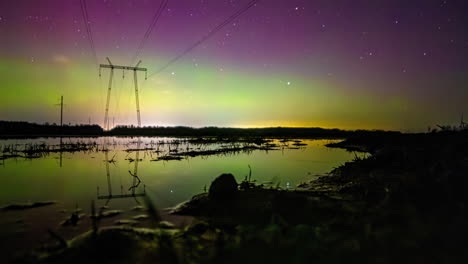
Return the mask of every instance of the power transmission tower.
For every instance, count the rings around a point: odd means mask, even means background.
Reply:
[[[105,113],[104,124],[104,128],[109,129],[109,118],[108,114],[112,84],[113,79],[114,69],[121,69],[124,73],[126,70],[134,72],[134,81],[135,91],[136,105],[137,117],[138,127],[141,127],[140,111],[138,91],[138,87],[137,72],[141,71],[145,72],[145,81],[147,78],[147,69],[145,68],[138,67],[141,62],[141,59],[134,67],[130,66],[113,65],[109,58],[106,57],[108,64],[99,64],[99,76],[101,76],[101,69],[106,68],[110,69],[110,74],[108,86],[106,106]]]

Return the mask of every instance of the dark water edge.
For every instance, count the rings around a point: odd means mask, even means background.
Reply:
[[[358,157],[331,171],[329,175],[300,185],[298,190],[288,191],[272,187],[268,188],[255,184],[247,178],[233,189],[232,180],[226,180],[175,209],[174,214],[196,216],[194,222],[184,227],[173,227],[161,222],[159,210],[147,199],[148,214],[151,222],[148,228],[115,227],[97,228],[67,242],[65,247],[58,239],[53,239],[39,251],[19,258],[24,263],[238,263],[396,263],[463,263],[467,260],[468,224],[466,205],[468,198],[468,138],[465,131],[433,134],[353,137],[330,146],[370,152],[370,156],[366,158]]]

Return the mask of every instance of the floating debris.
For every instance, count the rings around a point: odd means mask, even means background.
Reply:
[[[21,155],[13,154],[9,155],[9,154],[5,155],[0,156],[0,160],[5,160],[9,158],[13,158],[22,157]]]
[[[297,146],[307,146],[307,144],[305,143],[295,142],[297,143],[293,143],[292,145]]]
[[[159,221],[158,227],[164,229],[174,229],[176,228],[174,224],[170,222],[166,221],[161,221],[160,223]]]
[[[41,207],[50,205],[58,203],[55,201],[42,201],[38,202],[30,203],[12,204],[2,207],[0,207],[0,211],[7,211],[18,210],[22,210],[40,207]]]
[[[133,211],[138,211],[146,209],[144,206],[139,205],[137,206],[136,206],[130,209]]]
[[[124,151],[129,152],[144,151],[152,151],[157,149],[154,148],[137,148],[133,149],[127,149]]]
[[[138,221],[134,220],[126,219],[122,219],[114,221],[114,224],[117,225],[126,225],[133,226],[138,224]]]
[[[149,216],[145,214],[141,214],[139,215],[133,216],[132,219],[137,220],[141,220],[148,219],[149,217]]]
[[[140,161],[138,162],[143,161],[143,159],[139,159],[128,158],[124,160],[127,160],[131,163],[136,161]]]
[[[61,226],[67,226],[71,225],[76,226],[80,220],[86,216],[86,214],[78,214],[77,212],[73,212],[70,217],[60,223]]]
[[[120,210],[108,210],[110,211],[106,211],[98,215],[97,218],[98,218],[112,217],[120,214],[124,211]],[[96,216],[94,215],[89,216],[92,218],[96,218]]]
[[[165,161],[176,160],[180,161],[180,160],[184,159],[184,158],[176,156],[162,156],[156,159],[150,160],[153,161]]]

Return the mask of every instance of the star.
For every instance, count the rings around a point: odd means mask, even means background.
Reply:
[[[287,84],[288,86],[292,83],[288,81]]]

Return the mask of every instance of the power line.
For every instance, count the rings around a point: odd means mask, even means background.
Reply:
[[[87,28],[88,36],[89,40],[91,44],[93,54],[94,60],[95,58],[96,63],[98,63],[97,54],[95,45],[92,32],[90,23],[89,14],[87,7],[86,0],[82,0],[83,4],[83,8],[86,19],[85,24]]]
[[[86,2],[86,0],[80,0],[80,4],[83,18],[85,25],[87,36],[87,37],[89,41],[92,53],[94,59],[96,64],[99,65],[99,62],[97,56],[91,29],[89,22],[88,12]]]
[[[159,7],[154,15],[150,24],[148,28],[145,33],[143,38],[139,45],[137,50],[134,56],[131,61],[132,61],[132,65],[135,60],[136,60],[143,48],[157,23],[162,13],[166,7],[169,1],[170,0],[162,0],[159,6]]]
[[[153,76],[165,70],[166,69],[185,55],[190,52],[204,42],[210,38],[224,27],[229,24],[237,18],[247,11],[256,4],[260,0],[252,0],[252,1],[222,22],[197,41],[187,48],[181,53],[169,61],[157,71],[149,75],[149,77]]]

